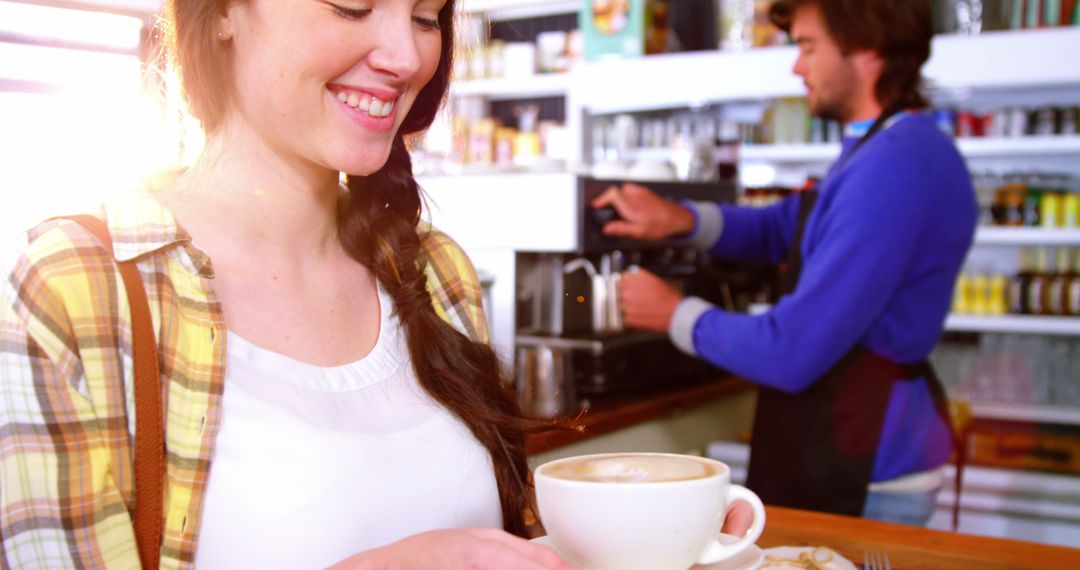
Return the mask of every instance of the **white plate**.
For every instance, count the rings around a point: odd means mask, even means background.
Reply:
[[[783,546],[765,549],[764,554],[777,559],[798,560],[800,555],[804,553],[811,553],[815,551],[815,547],[804,547]],[[827,557],[830,553],[833,558],[829,561],[820,565],[819,567],[831,570],[857,570],[857,566],[853,563],[835,551],[829,550],[830,551],[817,554],[818,558]],[[805,568],[805,565],[787,564],[773,564],[769,566],[769,570],[780,569],[780,570]]]
[[[756,570],[762,565],[765,559],[765,553],[757,546],[752,544],[745,550],[736,556],[727,560],[711,564],[703,564],[694,565],[691,570]],[[533,542],[547,546],[558,552],[558,550],[552,542],[546,535],[532,539]],[[728,535],[721,535],[730,541],[738,540],[735,537]]]

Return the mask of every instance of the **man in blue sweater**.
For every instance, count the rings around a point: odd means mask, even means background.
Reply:
[[[721,257],[784,263],[782,297],[768,313],[755,316],[725,311],[698,298],[686,297],[656,276],[642,270],[622,278],[622,306],[627,326],[668,332],[677,347],[760,385],[747,483],[768,503],[923,525],[930,518],[954,441],[943,391],[926,360],[941,334],[957,274],[973,239],[977,208],[969,174],[953,142],[936,127],[920,89],[920,69],[929,56],[932,29],[929,0],[779,0],[771,6],[772,21],[790,33],[800,52],[793,71],[804,79],[812,113],[847,124],[841,155],[814,192],[803,192],[767,209],[664,200],[642,186],[629,184],[606,191],[593,206],[614,206],[622,219],[606,224],[605,234],[650,239],[685,238]]]

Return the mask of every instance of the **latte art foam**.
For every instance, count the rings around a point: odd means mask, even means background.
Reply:
[[[718,471],[713,465],[687,457],[683,458],[679,457],[626,454],[622,455],[577,459],[560,462],[546,467],[544,472],[551,477],[573,480],[599,482],[622,482],[626,483],[649,482],[662,482],[698,479],[715,475]]]

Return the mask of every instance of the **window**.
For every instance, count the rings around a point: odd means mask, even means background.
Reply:
[[[8,247],[14,236],[45,217],[89,209],[110,196],[134,188],[145,175],[177,163],[181,130],[177,120],[177,96],[159,85],[175,85],[175,81],[162,82],[157,71],[148,72],[140,54],[150,52],[146,45],[153,16],[138,17],[108,12],[73,9],[18,2],[0,1],[0,189],[4,201],[0,211],[0,238]]]

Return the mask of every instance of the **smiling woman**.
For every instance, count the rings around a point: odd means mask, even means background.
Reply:
[[[0,291],[0,550],[4,567],[318,567],[561,568],[563,564],[551,549],[523,540],[531,492],[524,452],[524,432],[541,426],[521,418],[488,337],[477,276],[465,254],[450,238],[421,222],[421,200],[403,137],[429,127],[447,91],[452,51],[453,0],[169,0],[164,7],[164,36],[189,107],[206,132],[206,144],[190,166],[160,188],[116,195],[93,213],[106,222],[113,250],[73,220],[48,220],[25,233]],[[130,409],[134,386],[131,307],[114,263],[136,267],[146,290],[157,345],[164,420],[164,481],[160,542],[134,539],[135,481],[134,421],[146,408]],[[83,115],[100,111],[75,104]]]

